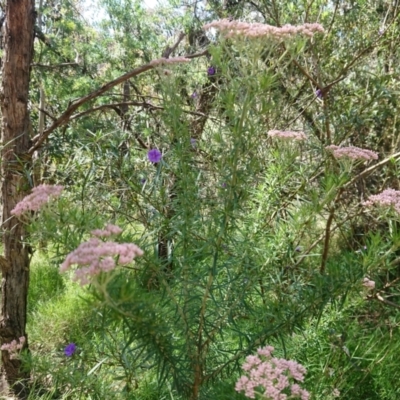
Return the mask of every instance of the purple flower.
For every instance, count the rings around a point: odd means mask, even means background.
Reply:
[[[295,249],[296,252],[301,252],[302,249],[301,246],[297,246]]]
[[[190,141],[191,144],[193,148],[195,148],[197,143],[197,140],[195,138],[191,138]]]
[[[161,160],[162,156],[161,152],[157,149],[153,149],[148,152],[148,157],[149,161],[153,163],[157,163]]]
[[[208,72],[208,76],[212,76],[215,75],[216,71],[215,67],[211,66],[209,68],[208,66],[207,74]]]
[[[143,177],[140,181],[143,186],[146,182],[146,179],[144,178]]]
[[[74,354],[76,350],[76,346],[75,343],[71,343],[67,345],[64,350],[64,354],[68,357],[70,357]]]
[[[316,90],[316,96],[321,99],[323,98],[323,94],[321,89],[317,89],[319,90]]]
[[[226,186],[227,186],[225,182],[224,181],[221,185],[222,188],[226,188]]]
[[[193,99],[198,97],[198,95],[196,91],[194,91],[191,96],[192,99],[193,97]]]

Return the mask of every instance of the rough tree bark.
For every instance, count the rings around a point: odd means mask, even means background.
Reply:
[[[27,295],[29,280],[29,248],[26,244],[27,231],[24,224],[11,215],[11,211],[18,202],[30,192],[28,177],[30,169],[30,157],[26,155],[30,145],[29,128],[28,98],[30,75],[30,70],[33,54],[34,26],[35,20],[34,0],[7,0],[4,21],[2,29],[3,46],[2,69],[2,84],[0,96],[0,103],[2,115],[1,130],[1,185],[2,207],[2,239],[4,255],[1,259],[0,265],[2,274],[1,297],[0,343],[5,344],[25,336],[27,301]],[[20,398],[25,398],[27,394],[27,382],[30,372],[21,370],[21,362],[16,359],[11,359],[8,351],[4,350],[1,353],[1,368],[2,382]]]

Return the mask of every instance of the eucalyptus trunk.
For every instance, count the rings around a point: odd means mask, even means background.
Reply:
[[[10,212],[20,200],[30,192],[29,177],[31,157],[27,155],[30,140],[29,129],[30,125],[28,109],[28,101],[30,74],[33,51],[35,13],[33,0],[8,0],[6,4],[5,17],[2,28],[2,45],[3,49],[2,66],[2,85],[0,97],[0,103],[2,115],[1,132],[1,185],[2,207],[2,239],[4,255],[1,259],[1,270],[2,274],[1,297],[0,344],[6,344],[14,340],[18,342],[20,337],[26,336],[27,295],[29,282],[29,247],[26,242],[27,233],[25,225]],[[21,369],[21,361],[17,359],[12,359],[7,350],[1,350],[1,357],[2,362],[1,369],[3,386],[7,386],[20,398],[25,398],[28,392],[27,387],[29,372]]]

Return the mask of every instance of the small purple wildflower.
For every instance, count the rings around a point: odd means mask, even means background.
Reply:
[[[197,99],[198,95],[196,91],[194,91],[191,96],[191,98],[195,99],[196,97]]]
[[[161,152],[157,149],[153,149],[148,152],[148,157],[149,161],[153,163],[157,163],[161,160],[162,156]]]
[[[317,89],[316,92],[316,96],[321,99],[323,98],[323,94],[321,89]]]
[[[379,36],[382,36],[384,33],[385,32],[383,28],[380,28],[378,32]]]
[[[193,148],[195,148],[197,143],[197,140],[195,138],[191,138],[190,141],[191,144]]]
[[[302,249],[301,246],[297,246],[295,249],[296,252],[301,252]]]
[[[144,178],[143,177],[140,181],[143,186],[146,182],[146,179]]]
[[[222,188],[226,188],[226,186],[227,186],[225,182],[224,181],[221,185]]]
[[[65,347],[64,352],[65,356],[70,357],[75,353],[76,349],[76,344],[74,343],[70,343]]]
[[[212,76],[215,75],[216,71],[215,67],[211,66],[207,69],[208,76]]]

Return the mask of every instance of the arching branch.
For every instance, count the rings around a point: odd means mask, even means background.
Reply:
[[[80,98],[71,102],[67,109],[41,134],[36,135],[32,140],[32,145],[26,154],[32,155],[34,151],[41,147],[46,138],[56,129],[61,126],[67,124],[70,120],[73,114],[78,108],[101,95],[121,83],[131,78],[154,68],[153,64],[149,63],[137,68],[136,68],[105,84],[103,86]],[[196,58],[204,56],[208,54],[208,50],[199,53],[185,56],[187,58]]]

